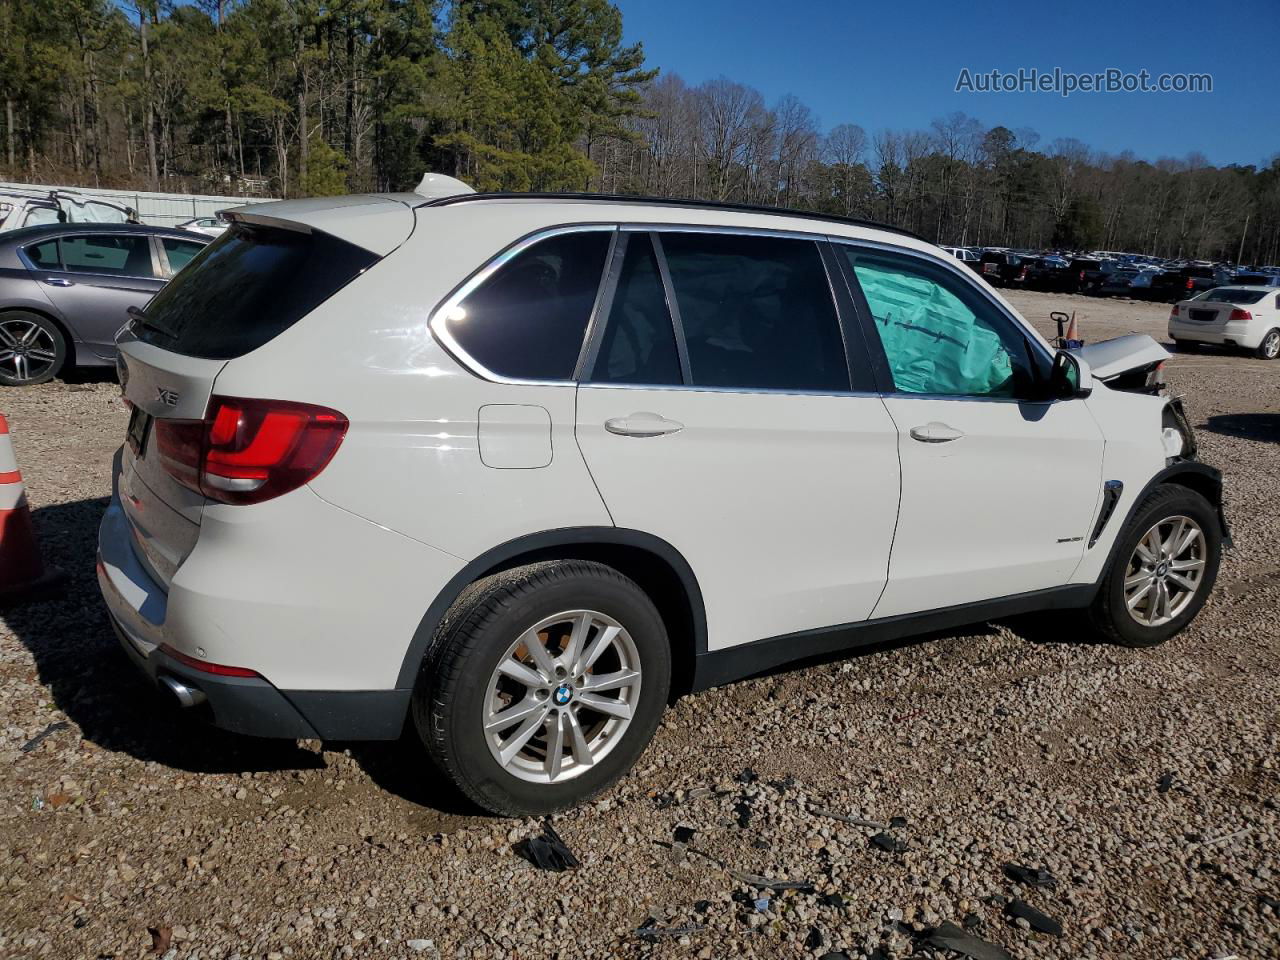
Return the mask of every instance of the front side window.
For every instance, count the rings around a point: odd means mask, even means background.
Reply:
[[[628,236],[622,266],[597,359],[591,377],[596,382],[666,385],[681,384],[682,378],[674,331],[652,242],[647,233],[635,233]]]
[[[145,236],[104,234],[100,235],[80,235],[65,237],[61,240],[64,269],[71,272],[138,277],[154,277],[149,238]]]
[[[687,347],[691,383],[696,386],[793,391],[839,392],[850,390],[847,358],[828,280],[817,244],[808,240],[732,234],[671,232],[660,235]]]
[[[1040,379],[1027,338],[987,300],[947,271],[914,259],[843,247],[843,255],[847,257],[868,304],[897,393],[1018,399],[1032,396]]]
[[[560,234],[543,239],[514,255],[460,302],[446,311],[443,323],[450,337],[474,360],[496,375],[516,379],[545,380],[568,380],[572,378],[601,279],[611,237],[611,231],[593,230]]]

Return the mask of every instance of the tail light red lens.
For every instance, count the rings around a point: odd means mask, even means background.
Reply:
[[[1229,317],[1229,321],[1248,321],[1252,320],[1252,315],[1251,311],[1236,308],[1232,311]]]
[[[1187,278],[1185,282],[1185,289],[1190,290],[1194,288],[1194,282],[1192,278]]]
[[[160,649],[165,653],[180,663],[202,672],[219,676],[249,678],[254,678],[262,676],[254,670],[246,668],[213,663],[182,653],[168,644],[161,644]]]
[[[1174,305],[1171,310],[1170,319],[1179,317],[1179,309],[1178,305]]]
[[[311,481],[330,463],[349,425],[347,418],[335,410],[310,404],[216,396],[211,399],[207,415],[202,421],[160,419],[155,422],[155,442],[162,465],[178,482],[213,500],[234,504],[251,504],[277,497]]]

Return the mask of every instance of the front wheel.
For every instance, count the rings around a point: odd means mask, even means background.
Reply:
[[[1256,354],[1259,358],[1267,360],[1273,360],[1280,356],[1280,329],[1272,328],[1264,337],[1256,350]]]
[[[644,592],[632,580],[603,564],[571,560],[538,563],[499,573],[473,585],[451,610],[427,657],[415,691],[413,709],[415,725],[435,763],[480,807],[501,815],[542,815],[576,805],[611,785],[635,763],[652,737],[667,703],[671,668],[670,648],[662,617]]]
[[[1160,644],[1185,628],[1203,606],[1216,579],[1221,556],[1221,529],[1216,511],[1202,495],[1178,485],[1160,485],[1145,497],[1119,538],[1089,614],[1094,627],[1106,638],[1124,646],[1143,647]]]

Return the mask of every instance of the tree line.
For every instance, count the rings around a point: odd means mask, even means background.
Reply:
[[[167,191],[297,196],[411,189],[426,169],[457,175],[480,190],[597,191],[788,206],[887,222],[941,243],[1070,249],[1106,249],[1260,263],[1280,263],[1280,154],[1266,166],[1211,166],[1201,154],[1147,161],[1132,154],[1105,155],[1072,138],[1041,144],[1033,130],[987,127],[960,112],[942,116],[924,130],[866,130],[850,122],[823,129],[811,110],[793,95],[769,104],[757,89],[724,77],[693,86],[646,63],[642,46],[624,41],[620,10],[603,0],[0,0],[0,166],[5,179]]]

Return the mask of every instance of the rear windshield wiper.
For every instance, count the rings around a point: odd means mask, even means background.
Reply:
[[[162,334],[171,338],[176,338],[178,333],[156,322],[148,316],[142,308],[135,305],[127,308],[127,314],[141,326]]]

